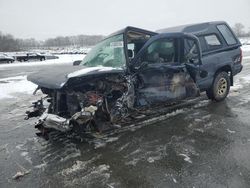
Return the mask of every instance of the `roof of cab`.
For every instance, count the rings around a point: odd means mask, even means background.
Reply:
[[[154,35],[158,34],[158,33],[151,31],[135,27],[129,26],[126,27],[113,33],[106,37],[108,38],[112,36],[124,33],[129,30],[137,32],[140,32],[145,33],[150,35]]]
[[[215,32],[217,24],[218,25],[223,24],[227,25],[227,23],[223,21],[217,21],[213,22],[208,22],[193,24],[183,25],[175,27],[172,27],[158,30],[155,32],[161,33],[178,32],[182,32],[195,34],[196,35],[208,33],[212,33]]]

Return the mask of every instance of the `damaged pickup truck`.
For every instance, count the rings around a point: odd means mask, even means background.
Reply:
[[[87,55],[79,65],[70,67],[66,70],[53,70],[28,76],[28,80],[38,85],[38,88],[46,95],[40,100],[33,103],[33,112],[27,112],[27,118],[39,116],[36,127],[44,134],[54,130],[65,132],[74,131],[88,135],[99,133],[103,133],[120,128],[143,119],[159,115],[166,109],[182,102],[199,96],[201,92],[206,92],[209,99],[220,101],[226,98],[233,83],[233,76],[242,71],[242,62],[241,44],[228,25],[224,22],[211,22],[165,29],[154,32],[132,27],[128,27],[109,36],[94,47]]]

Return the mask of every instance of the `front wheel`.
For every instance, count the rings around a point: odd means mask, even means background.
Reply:
[[[212,87],[208,90],[207,89],[206,93],[208,97],[208,98],[216,101],[220,101],[224,100],[227,96],[229,92],[230,88],[230,80],[229,76],[227,72],[220,72],[215,76]]]

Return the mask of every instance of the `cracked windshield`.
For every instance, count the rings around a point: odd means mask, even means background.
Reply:
[[[124,49],[123,34],[121,34],[108,38],[101,42],[92,49],[89,53],[83,60],[81,64],[85,66],[91,67],[100,66],[109,67],[120,68],[125,67],[125,58]]]

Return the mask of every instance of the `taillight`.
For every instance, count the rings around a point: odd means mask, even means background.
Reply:
[[[240,47],[240,54],[237,55],[233,57],[233,60],[234,64],[241,64],[242,63],[243,55],[242,49]]]

